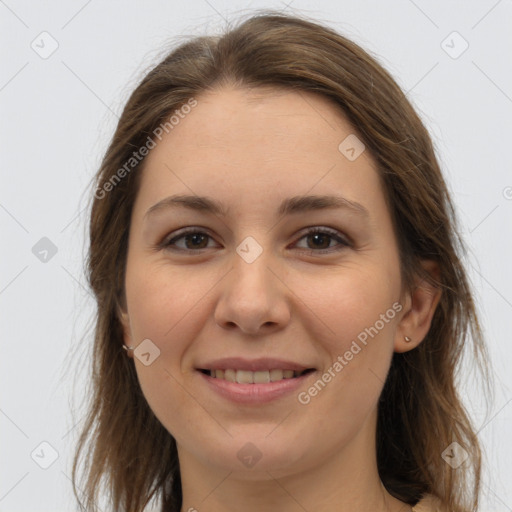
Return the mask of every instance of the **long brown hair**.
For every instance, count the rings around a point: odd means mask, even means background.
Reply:
[[[403,92],[379,63],[359,46],[327,27],[299,16],[267,11],[259,12],[219,36],[197,37],[179,45],[143,78],[127,102],[95,180],[90,221],[90,245],[87,265],[88,279],[97,303],[97,309],[91,374],[92,394],[73,462],[73,488],[82,510],[93,511],[104,485],[114,510],[141,512],[150,501],[160,501],[162,511],[180,511],[182,498],[179,465],[175,440],[154,415],[142,393],[133,363],[122,349],[123,337],[119,313],[125,307],[124,284],[130,218],[145,159],[133,163],[133,151],[145,146],[172,114],[202,93],[228,83],[241,87],[282,87],[299,92],[308,91],[328,97],[346,115],[377,162],[398,242],[403,282],[412,291],[416,276],[432,279],[421,271],[420,260],[435,260],[440,267],[442,295],[427,336],[415,350],[395,354],[378,406],[377,455],[379,474],[389,493],[412,506],[427,492],[439,498],[446,509],[455,512],[476,512],[479,498],[482,456],[476,433],[455,386],[462,353],[470,348],[471,361],[476,362],[490,392],[488,360],[468,279],[461,261],[466,252],[458,230],[456,216],[429,134]],[[441,454],[454,441],[470,455],[465,464],[456,470],[446,463]],[[81,463],[84,471],[83,483],[77,480]]]

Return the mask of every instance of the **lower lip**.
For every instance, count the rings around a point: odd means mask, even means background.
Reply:
[[[305,380],[309,378],[317,372],[313,371],[295,378],[284,379],[279,381],[260,384],[242,384],[212,377],[199,371],[198,372],[210,388],[220,395],[234,402],[248,404],[260,404],[267,403],[295,392],[304,384]]]

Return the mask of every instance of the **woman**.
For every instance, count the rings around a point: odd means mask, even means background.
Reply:
[[[93,510],[103,477],[115,510],[140,511],[154,499],[163,511],[411,511],[477,511],[482,452],[453,380],[464,346],[473,342],[475,357],[485,374],[486,356],[469,284],[459,257],[463,247],[457,234],[455,215],[428,133],[405,96],[387,72],[361,48],[330,29],[308,20],[271,12],[256,15],[219,37],[198,37],[174,50],[143,79],[128,101],[97,176],[90,226],[89,280],[98,303],[94,358],[94,396],[74,461],[73,482],[88,440],[92,443],[85,463],[84,510]]]

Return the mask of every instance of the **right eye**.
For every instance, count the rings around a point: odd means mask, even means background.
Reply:
[[[203,231],[196,228],[189,228],[182,231],[178,235],[163,241],[161,247],[165,249],[175,250],[189,252],[195,252],[195,251],[207,248],[208,239],[212,239],[212,237]],[[179,241],[183,241],[185,247],[180,247],[178,244]]]

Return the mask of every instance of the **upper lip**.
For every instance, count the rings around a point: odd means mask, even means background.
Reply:
[[[200,365],[196,369],[211,370],[224,370],[231,369],[251,371],[268,371],[273,369],[290,370],[299,372],[308,369],[313,369],[313,367],[294,362],[276,358],[268,358],[248,359],[237,357],[231,357],[214,360]]]

